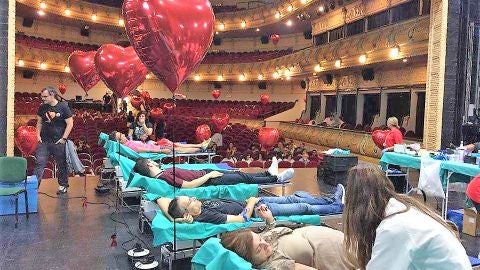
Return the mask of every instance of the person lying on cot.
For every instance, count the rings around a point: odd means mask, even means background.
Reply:
[[[343,185],[339,184],[333,196],[323,196],[315,197],[306,192],[297,192],[293,195],[278,197],[251,197],[245,201],[241,201],[228,199],[211,199],[199,200],[193,197],[179,196],[174,199],[164,198],[160,198],[156,201],[165,215],[172,221],[190,223],[194,221],[207,223],[220,224],[238,222],[248,222],[254,213],[258,217],[262,218],[262,212],[268,210],[275,216],[308,215],[325,215],[341,213],[343,209],[343,205],[344,189]]]
[[[112,131],[110,135],[109,134],[109,139],[113,141],[117,141],[122,144],[130,148],[138,153],[146,152],[153,153],[158,153],[171,154],[173,149],[173,145],[175,145],[175,151],[178,153],[196,153],[206,149],[206,148],[210,142],[210,139],[203,142],[199,144],[188,144],[174,143],[166,139],[161,139],[167,143],[161,145],[155,144],[149,144],[139,141],[130,140],[123,134],[117,131]]]
[[[181,188],[195,188],[200,186],[219,185],[232,185],[241,183],[250,184],[284,183],[289,181],[294,175],[294,169],[290,168],[278,174],[278,162],[275,157],[272,159],[272,163],[268,170],[260,173],[246,173],[239,171],[218,171],[206,169],[204,170],[192,170],[177,168],[175,170],[175,176],[173,168],[161,169],[161,166],[157,163],[149,159],[141,158],[137,160],[133,170],[141,175],[166,181],[170,185]]]
[[[285,227],[279,227],[275,228],[275,221],[271,212],[267,209],[260,214],[267,224],[266,230],[258,234],[249,229],[244,229],[225,233],[220,236],[221,244],[227,249],[236,253],[241,257],[252,264],[255,269],[285,269],[298,270],[302,269],[309,270],[317,269],[328,270],[351,270],[356,269],[348,261],[343,246],[344,234],[340,231],[323,226],[309,226],[298,228],[293,230]]]

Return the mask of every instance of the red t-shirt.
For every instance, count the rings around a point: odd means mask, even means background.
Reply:
[[[398,128],[394,128],[390,130],[385,139],[385,145],[384,143],[385,148],[392,147],[396,144],[402,144],[403,142],[403,136],[401,132]]]
[[[466,191],[467,196],[473,201],[477,203],[480,203],[480,178],[478,175],[477,177],[473,178],[468,185]]]
[[[182,185],[184,180],[189,182],[205,175],[206,173],[205,171],[201,170],[189,170],[177,168],[175,170],[175,178],[173,172],[173,168],[169,168],[165,170],[162,173],[157,176],[157,179],[161,179],[165,181],[169,184],[180,188]]]

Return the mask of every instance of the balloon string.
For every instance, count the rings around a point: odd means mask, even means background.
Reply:
[[[176,185],[175,187],[176,179],[176,164],[175,145],[175,128],[172,128],[172,142],[173,142],[172,146],[173,166],[173,197],[175,200],[176,196]],[[176,222],[175,217],[173,222],[174,228],[173,249],[175,253],[176,251]],[[176,98],[175,91],[172,96],[173,102],[173,106],[172,111],[173,109],[172,115],[175,117]]]

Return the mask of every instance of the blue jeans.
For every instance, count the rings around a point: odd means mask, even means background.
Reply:
[[[60,186],[68,187],[68,175],[66,157],[66,153],[65,144],[61,144],[49,143],[42,142],[38,146],[36,150],[36,157],[35,168],[33,174],[37,177],[40,187],[41,180],[43,176],[44,169],[50,156],[53,155],[54,159],[55,159],[58,171],[58,182]]]
[[[305,192],[297,192],[293,195],[278,197],[262,197],[256,206],[263,204],[266,204],[274,216],[306,215],[324,215],[341,213],[343,209],[343,204],[334,201],[336,200],[332,197],[315,197]]]
[[[246,173],[238,171],[220,171],[223,175],[219,177],[208,180],[206,184],[209,185],[232,185],[240,183],[251,184],[260,184],[273,183],[277,182],[277,177],[271,175],[267,172],[257,173]],[[210,172],[214,170],[203,170],[207,172]]]

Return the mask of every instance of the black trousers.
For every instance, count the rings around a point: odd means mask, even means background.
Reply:
[[[68,172],[66,158],[66,153],[65,144],[47,143],[43,142],[38,145],[36,152],[36,161],[35,165],[34,174],[37,178],[40,186],[41,180],[43,176],[44,169],[48,161],[49,157],[53,155],[57,165],[58,173],[58,182],[60,186],[68,187]]]

